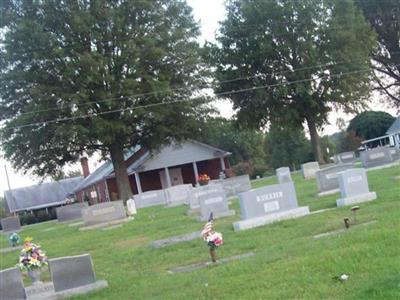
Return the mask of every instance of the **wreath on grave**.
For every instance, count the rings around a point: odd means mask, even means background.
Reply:
[[[206,174],[201,174],[200,176],[199,174],[198,181],[200,185],[207,185],[209,183],[210,179],[210,177]]]

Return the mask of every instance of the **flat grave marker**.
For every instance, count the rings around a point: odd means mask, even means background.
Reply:
[[[277,221],[304,216],[310,213],[308,207],[298,207],[296,192],[293,182],[288,182],[286,183],[266,186],[239,194],[241,213],[241,221],[234,222],[233,225],[235,231],[243,230],[268,224]]]
[[[354,164],[339,164],[330,167],[319,170],[316,174],[316,177],[318,189],[318,196],[321,196],[333,194],[339,192],[339,188],[338,173],[353,168]]]
[[[276,175],[279,183],[291,182],[292,181],[290,169],[289,167],[283,167],[276,169]]]
[[[366,170],[361,168],[359,169],[352,169],[339,173],[339,183],[341,194],[341,198],[336,201],[338,206],[352,205],[358,203],[369,201],[376,199],[377,197],[375,192],[370,192],[367,179]]]
[[[154,241],[149,245],[153,248],[161,248],[183,242],[190,241],[201,238],[202,236],[201,231],[197,231],[195,232],[189,233],[171,237],[159,240]]]
[[[6,269],[0,271],[0,299],[26,299],[26,295],[25,290],[23,284],[21,271],[17,267]]]
[[[60,222],[65,222],[82,219],[82,213],[83,209],[87,208],[88,206],[87,202],[79,202],[77,203],[71,204],[63,206],[56,208],[57,220]]]
[[[21,230],[21,226],[19,217],[18,215],[16,216],[12,216],[4,218],[1,219],[1,224],[3,233],[6,233],[17,232]]]
[[[313,161],[315,162],[310,162],[303,164],[302,164],[301,168],[303,177],[304,179],[308,179],[315,178],[316,174],[316,172],[320,170],[320,168],[318,162]]]
[[[213,184],[204,189],[203,188],[203,193],[198,193],[198,198],[200,206],[200,221],[207,221],[211,213],[213,213],[214,220],[215,219],[223,217],[235,215],[235,210],[229,210],[229,206],[222,184]]]

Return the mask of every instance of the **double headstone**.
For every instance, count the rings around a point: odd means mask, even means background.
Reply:
[[[320,170],[320,168],[318,162],[309,162],[301,165],[303,166],[301,166],[303,177],[304,179],[308,179],[315,178],[316,174],[316,172]]]
[[[373,200],[377,197],[375,192],[370,192],[369,189],[367,177],[365,169],[360,168],[358,169],[352,169],[339,173],[339,183],[341,195],[341,198],[337,200],[337,206],[353,205],[354,204]]]
[[[165,205],[166,203],[164,190],[152,190],[154,191],[149,191],[134,195],[134,199],[136,206],[137,209],[154,206],[161,205]]]
[[[56,294],[65,293],[75,290],[78,294],[80,288],[84,292],[94,289],[96,289],[107,286],[107,281],[96,281],[92,260],[90,254],[85,254],[83,255],[62,257],[49,260],[49,268],[54,287]]]
[[[56,210],[57,218],[59,222],[66,222],[79,219],[82,219],[82,213],[84,209],[88,207],[88,206],[87,202],[80,202],[76,203],[59,207]]]
[[[309,207],[298,207],[296,192],[293,182],[286,182],[286,183],[271,185],[252,190],[239,194],[241,214],[242,221],[234,222],[233,225],[235,231],[247,229],[260,226],[285,219],[300,217],[309,214]]]
[[[200,220],[204,221],[208,220],[211,212],[214,218],[219,218],[236,214],[234,210],[229,210],[228,202],[222,184],[214,184],[212,185],[205,186],[203,187],[199,187],[200,191],[197,191],[197,198],[199,203],[200,209]]]
[[[316,174],[316,177],[318,189],[318,195],[320,196],[332,194],[339,192],[339,188],[338,173],[349,169],[353,168],[354,164],[340,164],[319,170]]]
[[[242,175],[240,176],[231,177],[224,179],[217,180],[213,180],[209,183],[212,184],[218,184],[218,183],[222,184],[224,190],[227,197],[230,197],[235,196],[239,193],[247,191],[251,189],[251,185],[249,176],[247,175]]]
[[[20,230],[21,230],[21,226],[19,217],[18,215],[16,216],[12,216],[1,219],[1,223],[2,229],[4,233],[12,232],[16,232]]]
[[[168,207],[172,207],[187,204],[185,205],[189,205],[189,202],[192,195],[192,188],[193,188],[191,184],[182,184],[184,185],[179,185],[173,186],[164,190],[166,199],[166,204]]]
[[[335,162],[336,164],[340,164],[355,163],[356,161],[356,159],[355,152],[351,151],[347,152],[343,152],[335,155]]]
[[[14,268],[5,269],[0,271],[0,299],[26,299],[26,295],[22,279],[22,274],[18,268],[14,267]]]
[[[100,224],[107,223],[113,221],[122,220],[126,219],[126,213],[123,201],[119,200],[121,201],[116,201],[106,202],[90,206],[84,209],[82,214],[85,226],[99,225]]]
[[[385,147],[379,147],[364,151],[360,152],[360,156],[362,163],[363,168],[368,168],[381,166],[392,163],[393,161],[392,155],[390,149]]]
[[[289,167],[282,167],[277,169],[276,170],[276,175],[279,183],[291,182],[292,180],[291,176],[290,169]]]

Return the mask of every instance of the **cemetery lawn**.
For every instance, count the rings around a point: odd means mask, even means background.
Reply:
[[[208,248],[201,239],[158,249],[148,247],[151,241],[200,230],[205,224],[185,215],[187,207],[168,208],[154,207],[140,210],[134,220],[118,228],[107,230],[95,230],[79,232],[78,228],[54,222],[48,222],[27,227],[20,233],[22,237],[31,236],[40,244],[50,258],[88,253],[92,256],[97,278],[107,280],[110,286],[106,289],[81,296],[72,299],[222,299],[400,299],[400,166],[368,172],[370,190],[377,192],[378,200],[361,204],[357,219],[358,223],[378,221],[364,226],[357,226],[337,235],[315,239],[314,235],[343,228],[343,218],[351,215],[348,207],[336,209],[336,200],[340,194],[319,198],[315,197],[317,189],[315,180],[304,181],[299,173],[292,175],[295,181],[299,206],[309,205],[311,211],[330,208],[334,209],[300,218],[235,233],[231,223],[239,219],[239,205],[237,200],[233,200],[231,207],[237,211],[237,216],[216,220],[216,230],[224,234],[225,244],[217,251],[219,258],[253,252],[255,256],[186,273],[168,274],[168,269],[209,260]],[[18,252],[0,254],[0,269],[11,267],[17,262]],[[276,183],[275,177],[252,182],[253,187]],[[350,276],[347,282],[340,282],[333,277],[346,273]],[[0,247],[7,247],[6,237],[0,236]]]

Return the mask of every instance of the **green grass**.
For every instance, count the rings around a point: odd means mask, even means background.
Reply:
[[[40,224],[26,228],[21,232],[21,236],[33,236],[47,252],[49,258],[87,253],[92,255],[96,273],[98,279],[106,279],[109,283],[109,288],[73,299],[274,299],[400,299],[400,180],[393,179],[400,174],[400,166],[368,172],[370,191],[376,191],[379,199],[362,205],[357,218],[359,222],[378,220],[376,224],[354,227],[342,234],[314,240],[314,235],[343,227],[343,218],[350,215],[349,208],[339,208],[293,220],[289,220],[237,233],[233,232],[232,222],[239,219],[239,215],[215,221],[216,229],[224,234],[225,243],[218,251],[218,257],[227,257],[252,251],[257,255],[245,259],[187,273],[169,275],[167,269],[208,260],[209,256],[206,245],[200,239],[160,249],[151,249],[148,245],[150,241],[203,229],[203,224],[185,215],[187,207],[169,208],[156,207],[140,210],[134,221],[125,224],[121,227],[107,231],[96,230],[81,232],[75,227],[54,223]],[[313,210],[336,207],[335,202],[339,194],[320,198],[316,197],[316,180],[305,181],[297,174],[293,176],[300,206],[308,205]],[[0,269],[13,266],[17,260],[18,251],[0,256]],[[276,183],[275,177],[253,182],[253,187]],[[331,278],[345,273],[350,275],[348,282],[342,283]],[[0,237],[0,247],[6,247],[6,237]],[[238,201],[234,199],[231,207],[239,211]],[[57,230],[43,231],[52,226]]]

